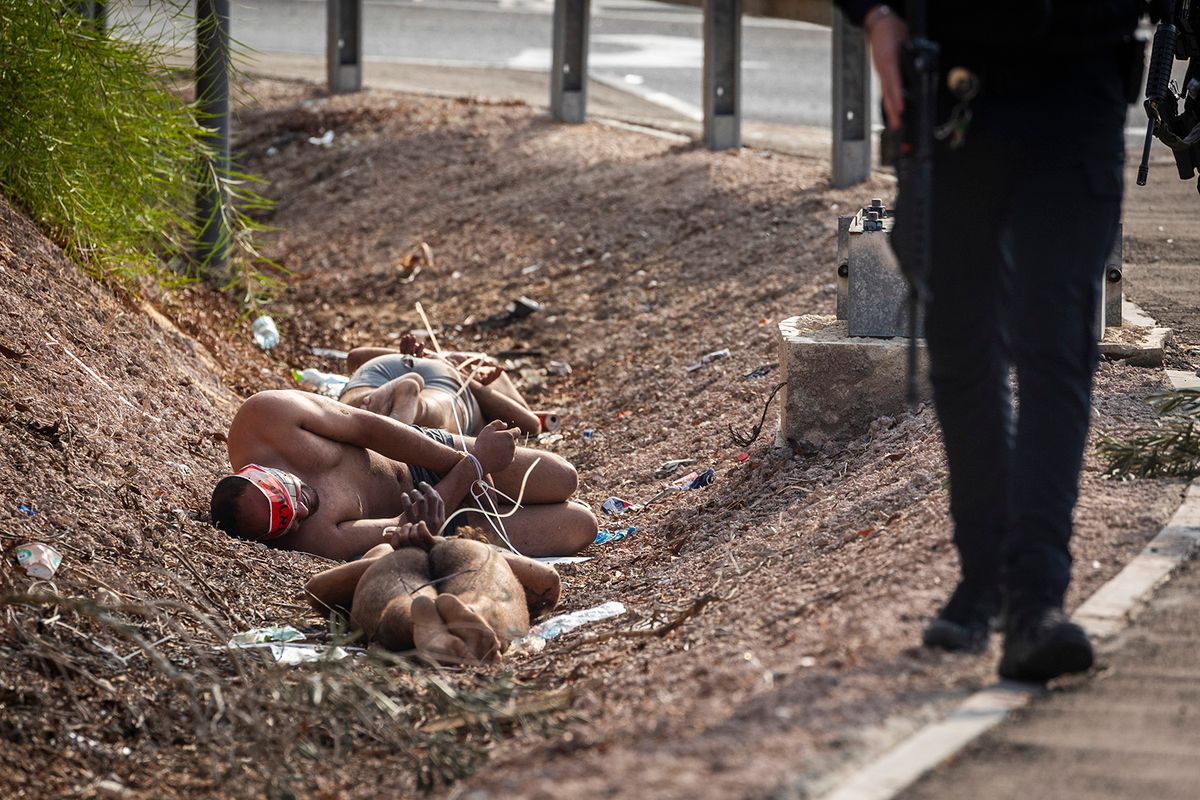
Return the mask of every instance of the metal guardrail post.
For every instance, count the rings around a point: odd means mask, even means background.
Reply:
[[[327,0],[327,70],[330,93],[347,93],[359,91],[362,87],[362,58],[361,54],[362,0]]]
[[[211,168],[221,180],[213,180],[206,173],[201,181],[197,204],[198,226],[200,230],[197,257],[206,269],[222,269],[227,262],[230,246],[230,233],[227,204],[228,198],[222,181],[230,170],[230,125],[229,102],[230,44],[230,0],[196,0],[196,51],[195,72],[197,105],[201,124],[213,131],[208,140],[211,156]]]
[[[704,18],[703,27],[704,45],[703,86],[704,142],[712,151],[741,147],[740,121],[741,117],[741,26],[742,0],[704,0]]]
[[[552,116],[555,120],[571,123],[582,123],[586,117],[587,56],[589,32],[590,0],[555,0],[553,19],[551,85],[550,107]]]
[[[849,23],[840,10],[835,10],[832,31],[832,131],[833,135],[832,182],[835,187],[842,188],[861,183],[870,176],[872,162],[870,68],[866,38],[862,29]]]

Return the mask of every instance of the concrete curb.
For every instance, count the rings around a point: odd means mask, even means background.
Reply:
[[[931,770],[958,753],[971,742],[1045,690],[1039,685],[1000,681],[971,696],[942,720],[929,724],[895,747],[856,772],[832,791],[822,796],[821,800],[890,800]],[[1120,631],[1129,622],[1132,611],[1200,545],[1200,482],[1199,478],[1189,486],[1181,506],[1169,522],[1144,550],[1078,608],[1072,618],[1094,637],[1107,638]]]
[[[891,800],[925,774],[957,754],[971,742],[1045,690],[1039,685],[1000,681],[974,694],[943,719],[925,726],[904,741],[857,771],[824,796],[820,800]],[[1178,566],[1200,547],[1200,478],[1190,484],[1177,511],[1154,539],[1115,576],[1102,586],[1077,609],[1072,619],[1085,628],[1092,637],[1106,639],[1116,634],[1130,622],[1132,614]],[[1168,371],[1168,377],[1175,388],[1197,388],[1196,376],[1186,372]]]

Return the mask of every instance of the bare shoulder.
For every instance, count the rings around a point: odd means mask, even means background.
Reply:
[[[255,461],[282,460],[294,466],[300,466],[297,460],[311,461],[314,457],[322,461],[336,456],[336,446],[331,442],[324,442],[306,429],[305,421],[312,417],[331,413],[324,405],[335,401],[297,390],[267,390],[255,394],[246,400],[239,409],[231,425],[228,437],[230,457],[235,466]]]

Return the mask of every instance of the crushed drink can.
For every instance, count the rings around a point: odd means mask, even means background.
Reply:
[[[48,581],[56,572],[62,561],[63,556],[50,546],[40,543],[25,543],[18,547],[15,554],[18,563],[29,577]]]
[[[617,497],[613,496],[605,500],[602,506],[602,510],[607,514],[614,516],[619,516],[631,509],[635,507],[635,504]]]
[[[694,471],[675,481],[668,485],[668,489],[679,491],[686,491],[704,487],[712,483],[715,478],[715,469],[710,467],[702,471]]]
[[[556,412],[552,411],[536,411],[535,414],[538,418],[541,426],[541,431],[545,433],[557,433],[560,429],[560,421]]]

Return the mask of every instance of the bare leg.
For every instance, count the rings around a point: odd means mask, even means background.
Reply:
[[[576,554],[594,541],[598,530],[597,519],[587,507],[574,501],[560,503],[523,506],[512,515],[496,522],[497,527],[502,524],[512,545],[524,556],[531,557],[564,556]],[[466,514],[470,524],[486,532],[491,542],[498,546],[505,546],[495,532],[489,519],[475,510]],[[507,513],[511,506],[499,505],[500,513]]]
[[[492,383],[485,386],[472,381],[471,389],[478,404],[483,418],[480,428],[484,422],[498,419],[511,426],[519,427],[525,435],[536,436],[540,431],[540,421],[513,387],[506,374],[502,374]],[[502,382],[508,385],[508,392],[499,386]]]
[[[557,603],[561,593],[561,580],[556,570],[551,566],[512,552],[506,549],[498,549],[500,553],[522,586],[530,616],[533,617],[546,610],[552,609]]]
[[[388,650],[408,650],[414,647],[411,612],[414,597],[435,598],[437,591],[430,583],[429,554],[415,548],[406,548],[374,561],[361,577],[353,597],[351,624],[363,631],[368,641],[375,640]]]
[[[420,398],[424,388],[424,380],[415,373],[410,373],[388,383],[384,391],[391,390],[391,406],[386,415],[406,424],[425,424],[419,420],[424,409]]]
[[[305,595],[310,605],[319,613],[324,615],[335,609],[350,609],[356,588],[361,578],[374,561],[393,552],[391,545],[383,543],[369,550],[360,560],[339,565],[321,572],[309,579],[305,586]]]
[[[566,502],[578,487],[578,477],[575,468],[561,456],[545,451],[517,446],[513,462],[507,468],[493,474],[496,487],[516,499],[526,472],[537,461],[537,465],[529,475],[522,504],[556,504]],[[455,437],[455,448],[461,450],[474,444],[474,437]]]

